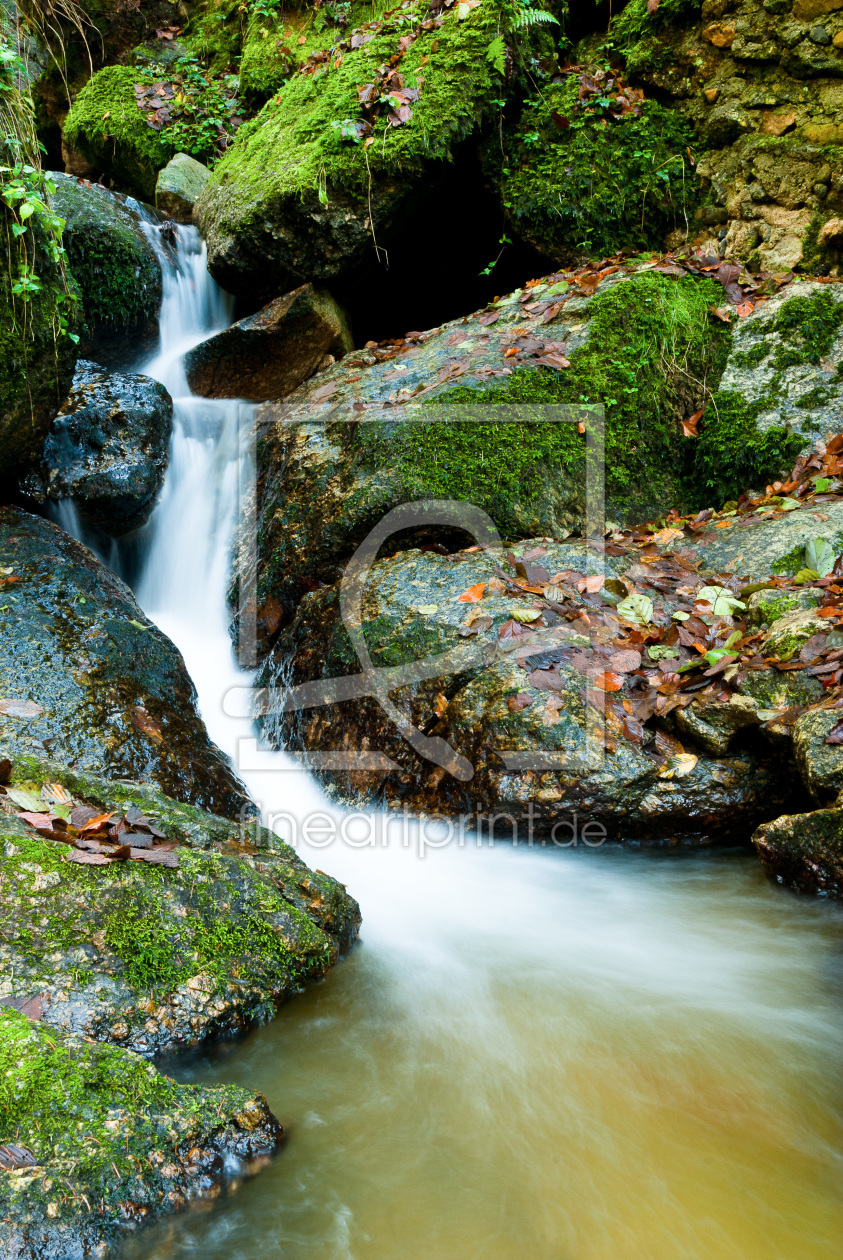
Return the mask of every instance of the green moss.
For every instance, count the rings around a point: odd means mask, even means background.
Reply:
[[[798,271],[814,275],[828,274],[832,261],[829,249],[819,244],[819,233],[825,221],[825,216],[816,213],[812,218],[802,238],[802,259],[798,267]]]
[[[689,445],[679,432],[679,421],[702,405],[708,387],[715,385],[725,366],[731,339],[730,328],[711,320],[708,308],[719,292],[712,282],[672,278],[646,273],[598,293],[587,308],[590,335],[585,346],[571,355],[571,369],[559,372],[541,368],[517,372],[504,384],[487,389],[450,392],[448,400],[507,404],[530,403],[601,404],[605,405],[606,478],[607,512],[613,517],[660,515],[672,504],[682,502],[699,489],[683,475]],[[515,475],[507,481],[511,493],[524,493],[520,483],[531,451],[530,443],[549,442],[541,458],[557,460],[582,479],[584,444],[572,425],[551,426],[553,437],[531,436],[522,455],[514,460]],[[508,440],[516,446],[520,425]]]
[[[821,387],[817,387],[798,398],[795,402],[795,406],[801,409],[810,409],[824,406],[834,395],[828,390]]]
[[[796,546],[772,564],[770,569],[773,574],[792,577],[805,566],[805,548],[801,544]]]
[[[761,339],[747,351],[736,353],[733,358],[733,363],[739,368],[756,368],[770,355],[771,347],[767,340]]]
[[[791,298],[782,305],[775,322],[775,330],[781,335],[783,344],[777,347],[774,362],[775,367],[780,370],[804,363],[818,365],[821,359],[829,354],[843,324],[843,303],[836,302],[830,291],[826,289],[809,297],[797,296]]]
[[[215,169],[212,183],[226,185],[226,217],[237,232],[248,231],[252,219],[263,220],[266,207],[286,198],[311,200],[317,213],[320,198],[329,200],[342,190],[365,194],[371,178],[376,203],[380,178],[403,172],[419,174],[429,159],[451,159],[455,145],[474,130],[481,119],[494,113],[491,101],[499,90],[498,77],[484,55],[497,29],[497,14],[483,5],[460,23],[454,10],[447,13],[441,29],[421,32],[400,63],[407,87],[423,83],[410,123],[393,129],[382,116],[376,123],[374,143],[366,150],[343,139],[337,124],[360,117],[357,87],[377,80],[379,67],[396,54],[401,27],[387,28],[358,50],[344,54],[338,67],[332,63],[318,74],[300,74],[287,81],[259,115],[241,128],[235,143]],[[420,1],[413,10],[420,19],[425,7]]]
[[[623,55],[627,70],[632,75],[640,75],[659,70],[670,64],[671,50],[665,38],[665,29],[674,26],[687,26],[699,17],[703,0],[662,0],[655,12],[648,12],[648,0],[631,0],[611,22],[609,40],[609,46]]]
[[[661,246],[666,233],[687,223],[697,195],[698,182],[687,157],[694,140],[693,130],[674,112],[653,101],[646,101],[640,118],[631,115],[617,118],[609,112],[577,110],[579,75],[571,75],[565,84],[548,86],[539,98],[529,101],[517,130],[508,133],[504,142],[505,156],[497,154],[494,165],[499,168],[503,200],[515,229],[550,257],[560,261],[576,250],[603,257],[623,249],[642,250]],[[562,129],[556,120],[561,117],[570,124]]]
[[[735,499],[750,488],[761,487],[787,473],[804,445],[804,440],[784,426],[773,426],[761,431],[757,425],[758,416],[775,406],[774,398],[764,398],[751,404],[739,392],[718,390],[713,396],[707,413],[705,427],[695,446],[690,481],[697,500],[706,503]]]
[[[126,212],[105,193],[81,186],[72,178],[56,177],[56,194],[51,198],[54,208],[66,221],[64,240],[70,266],[82,292],[85,318],[90,330],[101,329],[108,330],[147,325],[157,315],[162,299],[161,269],[150,246]]]
[[[189,21],[180,39],[181,43],[210,70],[217,73],[233,68],[242,51],[248,25],[248,16],[246,5],[240,0],[204,0],[199,5],[193,7]]]
[[[120,186],[147,200],[153,197],[158,173],[174,154],[174,148],[148,124],[137,104],[134,87],[139,75],[131,67],[108,66],[96,73],[77,96],[65,123],[64,134],[67,144],[79,150],[99,170],[112,176]]]

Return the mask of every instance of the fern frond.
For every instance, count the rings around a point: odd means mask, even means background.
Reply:
[[[521,9],[515,16],[513,24],[516,29],[524,29],[537,24],[544,23],[558,24],[557,19],[551,14],[544,10]]]

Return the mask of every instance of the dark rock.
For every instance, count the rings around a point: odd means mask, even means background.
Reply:
[[[118,536],[144,525],[152,510],[166,472],[173,406],[165,386],[145,376],[129,374],[107,375],[96,365],[84,360],[74,379],[74,387],[51,426],[37,470],[27,478],[22,488],[39,504],[72,498],[84,520],[109,535]]]
[[[706,206],[701,208],[698,214],[699,219],[704,223],[711,226],[719,224],[724,224],[728,222],[729,218],[727,210],[723,207],[710,206]]]
[[[843,789],[843,746],[825,742],[840,717],[840,710],[820,709],[807,712],[796,721],[793,734],[795,757],[802,779],[812,798],[819,804],[831,804]]]
[[[804,814],[785,815],[758,828],[753,836],[753,843],[765,869],[777,882],[803,892],[843,896],[843,808],[827,808]]]
[[[47,521],[10,507],[0,509],[0,569],[3,575],[3,604],[0,610],[0,699],[30,701],[24,716],[0,715],[0,742],[18,754],[47,749],[62,762],[109,775],[153,783],[173,796],[229,817],[255,810],[225,756],[211,742],[196,709],[196,693],[177,647],[145,617],[128,588],[84,546]]]
[[[98,375],[86,371],[84,379],[74,378],[74,388],[55,421],[43,449],[41,465],[41,493],[33,495],[39,502],[73,497],[82,518],[114,537],[139,527],[147,520],[162,485],[167,466],[173,402],[163,385],[147,377],[132,374]]]
[[[161,266],[142,225],[145,216],[152,228],[152,218],[138,202],[86,181],[54,172],[56,191],[51,200],[54,208],[66,221],[63,238],[71,270],[81,290],[87,333],[81,349],[113,366],[124,366],[136,360],[145,343],[151,346],[157,333],[157,321],[162,299]]]
[[[720,149],[732,144],[747,132],[754,130],[753,122],[737,102],[728,102],[714,107],[709,115],[706,130],[706,140],[709,148]]]
[[[825,46],[831,44],[831,37],[828,31],[823,27],[819,25],[815,25],[809,31],[809,37],[813,43],[821,46]]]
[[[307,284],[275,300],[256,314],[241,321],[192,349],[184,358],[188,381],[193,392],[205,397],[235,397],[258,401],[284,397],[315,372],[327,354],[340,358],[354,347],[345,314],[328,292]]]

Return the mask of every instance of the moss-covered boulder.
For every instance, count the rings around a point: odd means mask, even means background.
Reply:
[[[114,776],[150,782],[176,797],[229,816],[255,811],[227,759],[212,745],[196,708],[196,693],[177,648],[144,615],[126,585],[96,559],[88,549],[49,522],[11,507],[0,510],[0,742],[20,754],[47,748],[64,763]]]
[[[18,806],[0,790],[0,910],[3,938],[0,954],[0,1001],[37,1001],[42,1022],[60,1030],[115,1043],[148,1056],[185,1049],[215,1036],[232,1034],[272,1015],[284,1000],[327,972],[355,940],[360,920],[357,904],[328,876],[310,871],[293,850],[252,820],[229,822],[170,799],[148,786],[100,779],[49,761],[15,755],[12,789],[38,795],[45,784],[63,786],[73,801],[121,817],[133,806],[176,846],[176,869],[138,859],[97,866],[77,864],[73,845],[42,837],[14,816]]]
[[[695,412],[723,369],[730,341],[728,329],[707,309],[716,294],[712,283],[628,268],[607,277],[594,294],[561,277],[514,292],[488,310],[394,344],[353,353],[290,396],[278,414],[268,407],[259,416],[258,470],[260,479],[258,601],[280,600],[288,613],[309,583],[335,581],[340,567],[383,514],[400,503],[428,498],[465,500],[491,514],[504,537],[564,536],[583,527],[586,438],[576,426],[589,412],[544,411],[543,407],[605,405],[606,494],[608,519],[641,519],[689,498],[682,474],[690,452],[680,422]]]
[[[138,74],[131,66],[111,65],[97,71],[76,96],[63,128],[64,143],[80,151],[98,173],[112,176],[120,188],[148,201],[153,200],[158,173],[176,152],[175,146],[149,125],[137,102],[135,91]]]
[[[421,186],[430,187],[457,157],[459,144],[496,115],[494,101],[513,90],[486,55],[498,35],[499,13],[487,4],[455,6],[432,15],[423,0],[406,0],[399,8],[345,36],[345,46],[334,55],[311,58],[280,89],[256,117],[240,129],[236,140],[216,167],[196,209],[197,221],[206,237],[211,273],[230,291],[270,297],[309,280],[324,282],[351,275],[366,259],[374,263]],[[524,47],[534,52],[547,38],[533,28],[523,33]]]
[[[819,804],[826,805],[835,801],[843,788],[843,746],[826,741],[839,719],[840,711],[833,709],[818,709],[806,713],[800,717],[794,728],[794,747],[797,764],[804,783],[812,798]]]
[[[180,1085],[131,1052],[55,1031],[13,1010],[0,1008],[0,1143],[10,1144],[20,1166],[0,1170],[0,1246],[5,1256],[26,1260],[116,1256],[127,1230],[157,1215],[185,1208],[190,1202],[213,1201],[230,1180],[257,1170],[279,1147],[284,1134],[262,1095],[234,1086],[203,1087]]]
[[[71,270],[81,292],[86,327],[83,351],[106,359],[112,364],[122,366],[135,359],[144,343],[152,344],[157,331],[157,321],[162,299],[162,279],[160,262],[144,227],[140,208],[129,199],[90,182],[57,173],[51,176],[56,187],[50,201],[54,209],[65,221],[63,240]],[[147,222],[147,231],[155,230],[152,223]]]
[[[160,172],[156,183],[155,202],[157,209],[181,223],[188,224],[192,222],[193,208],[210,176],[209,169],[186,153],[176,153],[164,169]]]
[[[107,374],[102,367],[80,359],[71,392],[51,425],[35,470],[23,481],[22,490],[40,505],[72,499],[83,521],[115,538],[140,527],[150,518],[167,469],[173,410],[172,398],[161,383],[141,374]]]
[[[592,825],[577,843],[599,843],[601,836],[650,843],[692,843],[744,835],[755,818],[777,814],[796,781],[786,749],[774,749],[761,738],[727,753],[728,739],[710,756],[698,733],[689,728],[685,747],[673,736],[666,747],[689,756],[677,775],[625,722],[637,703],[635,669],[658,668],[598,597],[573,594],[591,564],[583,543],[555,543],[544,539],[507,549],[469,550],[447,556],[412,550],[374,564],[359,589],[360,607],[340,604],[342,586],[334,586],[304,596],[293,624],[281,636],[261,676],[267,735],[297,750],[321,753],[313,769],[342,800],[376,799],[384,806],[464,820],[462,825],[566,843],[575,828]],[[526,571],[530,589],[552,584],[553,609],[540,612],[531,593],[512,584]],[[616,584],[630,560],[606,556],[606,568]],[[738,697],[732,708],[757,726],[754,702]],[[664,596],[664,610],[654,609],[654,620],[669,624],[673,596]],[[349,632],[362,634],[370,659],[356,650]],[[333,771],[322,768],[326,752],[338,762]],[[284,691],[273,691],[274,681],[284,676]]]

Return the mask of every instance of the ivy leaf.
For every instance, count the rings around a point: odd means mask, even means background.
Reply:
[[[822,538],[816,538],[807,544],[805,551],[805,564],[807,569],[814,570],[821,577],[827,576],[833,570],[835,559],[834,550],[828,541]]]
[[[653,601],[647,596],[639,592],[633,592],[628,597],[617,604],[617,611],[623,619],[632,623],[647,626],[652,620],[654,609]]]
[[[696,602],[705,602],[711,605],[714,616],[726,616],[731,615],[733,609],[745,609],[746,605],[724,587],[706,586],[697,592],[694,598]]]

